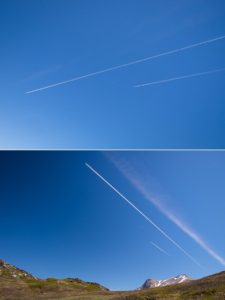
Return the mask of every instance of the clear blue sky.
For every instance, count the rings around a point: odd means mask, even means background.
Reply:
[[[112,289],[134,289],[141,285],[145,279],[151,277],[161,279],[184,273],[196,278],[224,270],[224,266],[183,231],[166,215],[165,210],[171,212],[187,228],[194,232],[220,257],[225,257],[224,230],[225,190],[224,186],[225,170],[225,152],[23,152],[0,152],[0,197],[1,215],[0,222],[1,252],[0,257],[11,263],[27,270],[40,277],[79,277],[85,280],[98,282]],[[90,164],[123,194],[202,265],[204,270],[193,262],[150,224],[99,178],[85,166],[86,162]],[[157,250],[151,243],[152,241],[169,253],[169,257]],[[137,187],[139,182],[150,197],[149,201]],[[157,199],[163,209],[159,210],[150,200]],[[135,178],[135,185],[131,180]]]
[[[225,34],[225,2],[221,0],[117,0],[111,1],[89,0],[8,0],[0,2],[0,65],[1,97],[0,108],[0,148],[165,148],[216,148],[225,147],[225,126],[224,122],[225,74],[220,73],[136,89],[132,86],[144,82],[159,80],[225,67],[225,39],[214,43],[100,75],[32,94],[26,95],[26,91],[134,60],[216,37]]]

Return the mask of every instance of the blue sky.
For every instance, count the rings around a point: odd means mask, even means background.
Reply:
[[[139,287],[147,277],[162,279],[184,273],[196,278],[224,270],[224,264],[219,261],[225,259],[225,245],[223,240],[225,223],[224,219],[225,197],[224,181],[225,175],[225,152],[126,152],[37,152],[17,152],[0,152],[0,179],[1,185],[0,194],[1,216],[0,220],[1,258],[40,277],[79,277],[85,280],[98,282],[112,289],[133,289]],[[122,198],[88,168],[85,163],[89,164],[140,210],[196,260],[198,264],[193,261],[150,224]],[[150,243],[155,243],[170,255],[168,256],[157,249]],[[197,236],[197,243],[184,229]],[[200,244],[199,239],[209,248],[205,249]]]
[[[1,83],[0,100],[0,148],[150,148],[220,148],[225,146],[224,101],[225,94],[224,85],[224,72],[137,89],[134,85],[225,67],[225,39],[220,41],[117,70],[32,94],[24,94],[30,90],[156,54],[220,36],[225,34],[225,3],[221,0],[191,0],[171,1],[161,0],[105,1],[39,0],[35,1],[23,0],[1,1],[0,10],[1,45],[0,52],[0,77]]]

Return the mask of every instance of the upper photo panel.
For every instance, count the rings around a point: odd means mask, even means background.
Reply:
[[[225,0],[26,0],[0,0],[0,79],[1,83],[0,96],[0,149],[151,149],[180,149],[225,148]]]

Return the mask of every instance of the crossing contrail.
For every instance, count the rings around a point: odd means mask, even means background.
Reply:
[[[225,259],[212,249],[199,234],[193,230],[190,226],[186,224],[186,222],[162,201],[158,196],[154,195],[149,187],[150,182],[149,177],[146,177],[146,174],[141,172],[134,168],[124,160],[119,160],[111,156],[107,156],[113,163],[117,168],[125,177],[142,195],[146,199],[150,202],[162,213],[188,236],[194,241],[203,249],[213,258],[219,262],[223,266],[225,266]]]
[[[204,45],[212,43],[220,40],[225,39],[225,35],[223,35],[218,37],[200,42],[189,45],[179,48],[164,52],[154,55],[136,60],[123,64],[111,67],[84,75],[80,76],[67,80],[51,84],[46,86],[31,90],[26,92],[26,94],[28,94],[56,87],[57,86],[62,85],[76,81],[90,77],[92,77],[98,75],[115,70],[126,67],[136,64],[151,60],[164,56],[176,53],[193,48]]]
[[[156,244],[152,242],[150,243],[161,252],[169,256],[169,255],[166,251]]]
[[[136,211],[149,223],[155,227],[159,232],[171,242],[181,251],[190,259],[197,265],[200,267],[202,267],[198,261],[193,257],[182,247],[173,239],[162,229],[154,222],[139,209],[126,197],[120,192],[110,183],[101,175],[91,166],[87,163],[85,163],[86,167],[87,167],[104,182],[115,192],[123,199]]]
[[[225,71],[225,68],[219,68],[221,69],[216,69],[203,72],[195,73],[182,76],[178,77],[175,77],[163,80],[149,82],[147,83],[140,84],[133,86],[136,88],[152,85],[156,85],[166,83],[173,81],[185,79],[196,77],[200,76],[207,75],[214,73],[222,72]]]

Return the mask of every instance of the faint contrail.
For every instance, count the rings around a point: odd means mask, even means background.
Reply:
[[[151,243],[152,245],[160,251],[165,254],[169,256],[169,255],[166,251],[156,244],[152,242]]]
[[[171,242],[181,251],[198,266],[202,267],[198,261],[196,260],[182,247],[173,239],[163,230],[154,222],[148,217],[140,210],[129,200],[120,192],[110,183],[101,175],[92,167],[87,163],[84,164],[96,175],[104,182],[113,190],[122,198],[135,210],[148,222],[152,225],[163,235]]]
[[[215,38],[196,43],[186,46],[172,50],[164,52],[151,56],[136,60],[123,64],[101,70],[77,77],[67,80],[52,84],[26,92],[26,94],[28,94],[32,93],[51,88],[61,85],[80,80],[89,77],[102,74],[111,71],[129,66],[150,60],[158,58],[164,56],[180,52],[189,49],[196,47],[214,42],[220,40],[225,39],[225,35]]]
[[[225,68],[219,68],[221,69],[216,69],[203,72],[196,73],[183,76],[170,78],[168,79],[157,81],[150,82],[136,85],[133,87],[137,88],[152,85],[162,84],[165,83],[178,80],[191,78],[201,76],[210,74],[220,72],[225,71]]]
[[[149,182],[145,183],[145,179],[134,173],[134,169],[129,168],[129,166],[122,163],[110,156],[109,157],[114,164],[119,170],[147,200],[151,202],[154,206],[170,220],[176,225],[186,234],[191,238],[203,249],[212,257],[216,260],[222,265],[225,266],[225,259],[218,254],[204,241],[202,237],[191,228],[179,217],[173,212],[172,213],[171,208],[166,207],[162,201],[157,197],[154,196],[149,189]]]

